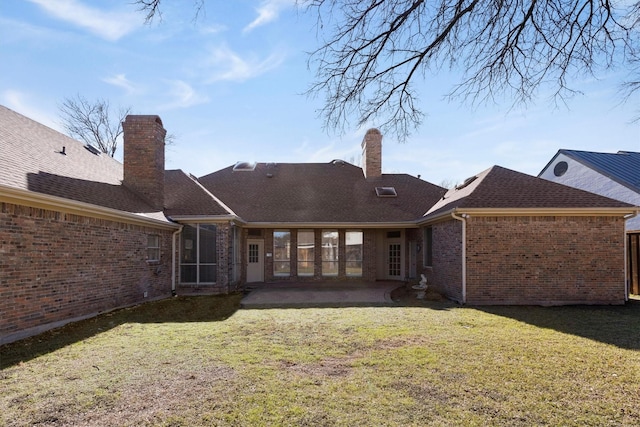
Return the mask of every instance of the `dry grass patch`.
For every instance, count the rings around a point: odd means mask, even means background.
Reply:
[[[239,296],[179,298],[112,313],[25,341],[1,347],[0,396],[0,426],[46,425],[201,426],[291,425],[300,426],[348,425],[640,425],[640,333],[640,302],[621,307],[499,307],[487,309],[463,308],[441,301],[418,307],[382,307],[239,310]]]

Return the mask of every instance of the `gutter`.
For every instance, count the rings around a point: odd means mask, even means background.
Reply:
[[[456,216],[455,212],[451,212],[450,216],[454,219],[462,222],[462,285],[462,299],[461,303],[464,304],[466,303],[466,290],[467,284],[466,277],[467,279],[466,268],[466,220],[469,216],[465,213],[460,216]]]
[[[172,234],[172,264],[171,262],[172,269],[171,280],[172,286],[171,291],[172,289],[172,296],[176,296],[176,241],[176,237],[181,233],[183,229],[183,225],[179,225],[181,227]]]

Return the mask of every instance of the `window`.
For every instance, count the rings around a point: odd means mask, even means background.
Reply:
[[[300,276],[314,276],[315,247],[314,236],[314,230],[300,230],[297,235],[297,255],[298,269],[297,274]]]
[[[256,167],[257,164],[255,162],[239,161],[234,166],[232,170],[235,172],[236,171],[254,171]]]
[[[433,246],[432,231],[432,227],[431,226],[424,228],[424,246],[423,259],[425,267],[431,267],[433,264]]]
[[[147,235],[147,262],[156,262],[160,260],[160,235]]]
[[[395,188],[393,187],[375,187],[375,190],[378,197],[397,197],[397,193]]]
[[[363,272],[363,231],[347,231],[345,236],[346,244],[346,276],[362,276]]]
[[[556,177],[560,177],[564,175],[567,172],[568,168],[568,163],[564,161],[561,161],[556,164],[554,168],[554,174]]]
[[[339,235],[337,230],[322,230],[322,276],[338,276],[339,247]]]
[[[290,276],[290,250],[291,246],[290,231],[274,231],[274,273],[275,276]]]
[[[180,279],[181,283],[216,283],[217,276],[216,226],[209,224],[197,224],[193,226],[185,225],[181,234],[182,235],[180,265]]]

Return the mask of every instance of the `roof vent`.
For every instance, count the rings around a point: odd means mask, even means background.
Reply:
[[[465,181],[461,184],[456,186],[455,188],[456,190],[460,190],[466,187],[473,182],[478,178],[477,176],[473,176],[463,180]]]
[[[256,162],[252,162],[240,161],[234,165],[233,170],[234,171],[254,171],[256,167]]]
[[[395,188],[393,187],[376,187],[375,190],[378,197],[397,197],[397,193]]]
[[[335,165],[339,165],[342,166],[346,164],[347,163],[343,160],[337,159],[331,161],[331,164]]]
[[[95,155],[100,155],[101,151],[97,148],[91,145],[85,145],[84,147],[90,152]]]

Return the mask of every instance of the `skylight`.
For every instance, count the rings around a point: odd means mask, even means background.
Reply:
[[[478,178],[477,176],[473,176],[466,179],[465,180],[462,184],[456,186],[455,189],[458,190],[462,189],[466,187],[473,182]]]
[[[234,171],[254,171],[256,167],[256,162],[252,162],[240,161],[234,165],[233,170]]]
[[[376,187],[375,190],[378,197],[397,197],[397,193],[395,188],[393,187]]]
[[[87,149],[87,150],[95,155],[100,155],[101,151],[97,148],[91,145],[85,145],[85,149]]]

